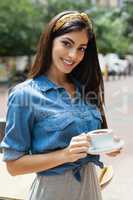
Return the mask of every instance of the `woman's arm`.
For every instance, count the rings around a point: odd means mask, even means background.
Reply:
[[[30,173],[43,171],[62,164],[66,162],[65,157],[65,152],[64,150],[61,150],[50,153],[43,154],[29,155],[25,155],[16,160],[6,161],[8,172],[13,176],[17,175]]]
[[[13,176],[17,175],[44,171],[49,169],[60,165],[65,163],[77,161],[79,159],[83,158],[87,156],[88,147],[90,146],[90,140],[88,136],[84,134],[81,134],[81,135],[73,137],[68,147],[64,149],[55,151],[50,153],[41,154],[31,155],[25,155],[16,160],[14,160],[6,161],[8,172]]]

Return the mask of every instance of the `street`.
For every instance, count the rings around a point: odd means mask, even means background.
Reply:
[[[132,151],[133,143],[133,136],[132,138],[133,130],[133,91],[132,87],[133,83],[133,77],[126,77],[119,80],[111,80],[105,83],[105,98],[106,108],[105,108],[107,116],[109,128],[113,129],[114,133],[125,141],[125,145],[120,156],[113,158],[106,155],[102,155],[101,158],[106,165],[112,165],[114,170],[114,176],[112,180],[102,191],[103,196],[103,200],[128,200],[132,199],[133,193],[133,154],[133,149]],[[1,107],[0,112],[0,118],[5,118],[7,98],[7,90],[4,88],[0,88],[0,103]],[[0,168],[0,183],[0,196],[5,194],[7,188],[3,188],[4,184],[6,187],[6,181],[4,178],[3,171],[6,175],[6,177],[10,177],[5,170],[4,164],[2,162],[2,168]],[[27,175],[23,178],[19,177],[9,178],[8,182],[11,184],[11,181],[18,180],[18,186],[24,184],[25,189],[25,182],[19,182],[19,180],[27,180],[26,185],[33,179],[31,176]],[[18,198],[24,198],[24,194],[18,194],[18,191],[16,191]],[[29,181],[28,179],[29,176]]]
[[[112,165],[114,170],[114,177],[109,185],[103,191],[104,200],[128,200],[132,199],[133,193],[132,187],[133,187],[133,149],[132,151],[133,143],[133,139],[132,135],[133,131],[133,91],[132,87],[133,83],[133,77],[128,77],[128,78],[115,81],[106,82],[105,86],[106,100],[106,108],[108,119],[109,128],[113,129],[116,135],[120,137],[125,140],[125,145],[121,155],[115,158],[110,158],[106,156],[104,156],[105,163]]]

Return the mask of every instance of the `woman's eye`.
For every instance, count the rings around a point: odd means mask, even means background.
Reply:
[[[80,47],[79,50],[84,53],[86,50],[86,48],[84,47]]]
[[[62,41],[62,43],[63,43],[65,47],[71,47],[71,44],[70,43],[66,41]]]

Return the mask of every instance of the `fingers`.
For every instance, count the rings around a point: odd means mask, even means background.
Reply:
[[[84,140],[90,142],[91,142],[91,137],[88,135],[84,133],[83,134],[76,136],[72,138],[72,141],[76,141],[76,142]]]
[[[120,154],[122,150],[122,148],[120,148],[117,150],[106,154],[109,155],[107,156],[114,157]]]
[[[89,148],[91,144],[90,138],[86,135],[84,134],[82,134],[78,136],[72,138],[70,144],[71,144],[71,148],[73,148],[84,147]]]
[[[71,143],[71,147],[83,147],[81,146],[89,147],[90,145],[90,143],[89,142],[85,140],[80,140],[82,141],[78,140],[80,141],[72,141]]]
[[[82,146],[84,147],[80,147],[72,148],[72,146],[69,150],[69,152],[74,154],[81,153],[85,153],[83,152],[87,153],[88,151],[88,147],[86,147]]]
[[[70,143],[68,147],[67,148],[67,156],[68,156],[70,161],[75,161],[79,159],[84,158],[86,157],[88,153],[88,149],[90,146],[90,139],[84,132],[83,134],[76,136],[72,138]]]

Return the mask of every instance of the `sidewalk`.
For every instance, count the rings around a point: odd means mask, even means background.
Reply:
[[[103,195],[104,199],[102,200],[129,200],[133,199],[133,144],[133,138],[132,134],[133,130],[133,91],[132,87],[133,83],[133,77],[126,77],[124,80],[124,78],[117,81],[110,81],[105,84],[106,104],[108,109],[107,110],[108,117],[109,127],[113,129],[116,135],[125,140],[125,145],[122,154],[115,158],[110,158],[106,156],[104,156],[105,165],[106,164],[112,165],[114,170],[114,177],[109,185],[103,191]]]

